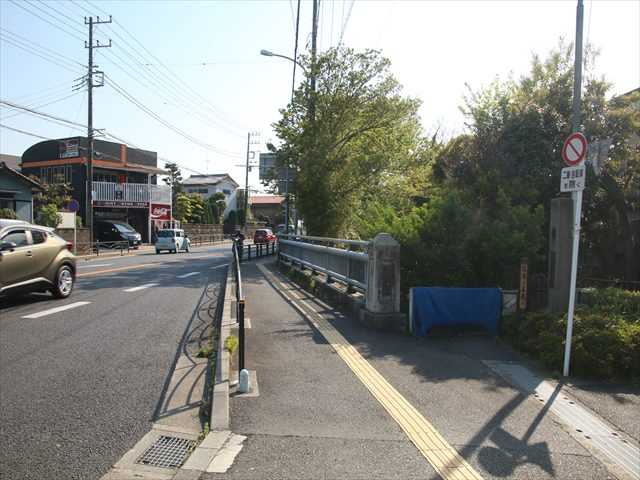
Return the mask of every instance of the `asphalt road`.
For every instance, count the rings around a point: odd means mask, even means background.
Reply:
[[[208,284],[222,284],[229,260],[230,246],[195,247],[190,254],[167,254],[143,253],[134,256],[98,258],[79,262],[76,288],[70,298],[56,301],[48,295],[35,294],[0,303],[0,479],[97,479],[151,428],[154,411],[161,398],[164,381],[169,373],[181,338]],[[48,312],[56,307],[72,307],[64,311]]]

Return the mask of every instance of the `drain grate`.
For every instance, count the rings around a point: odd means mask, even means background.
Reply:
[[[155,467],[170,468],[179,468],[184,462],[188,454],[195,446],[196,441],[182,438],[166,436],[160,436],[143,454],[136,463]]]

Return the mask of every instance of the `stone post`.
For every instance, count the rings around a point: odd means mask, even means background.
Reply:
[[[370,244],[368,252],[369,259],[368,264],[367,290],[365,300],[365,308],[360,311],[360,319],[366,324],[378,328],[402,331],[406,330],[406,320],[404,315],[400,313],[400,245],[392,236],[386,233],[379,233]]]
[[[549,235],[548,289],[548,297],[549,307],[552,312],[562,312],[568,309],[571,270],[572,239],[573,219],[573,200],[567,197],[553,198],[551,204]]]

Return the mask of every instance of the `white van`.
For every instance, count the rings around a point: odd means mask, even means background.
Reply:
[[[190,252],[190,241],[184,232],[184,230],[178,229],[165,229],[158,231],[155,247],[156,254],[159,254],[162,250],[166,250],[170,252],[176,253],[181,250],[186,252]]]

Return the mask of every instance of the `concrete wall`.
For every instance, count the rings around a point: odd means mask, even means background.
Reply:
[[[91,253],[89,246],[90,237],[88,228],[77,228],[76,231],[76,241],[74,245],[76,255],[86,255]],[[74,242],[74,230],[65,228],[55,229],[55,233],[62,237],[64,239],[69,242]]]
[[[180,226],[184,229],[185,233],[191,237],[200,236],[205,235],[203,236],[213,235],[218,236],[222,235],[223,230],[223,226],[220,224],[191,224],[185,223]]]

